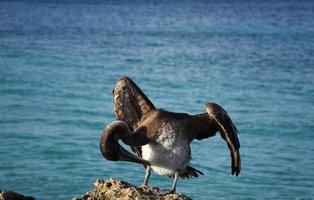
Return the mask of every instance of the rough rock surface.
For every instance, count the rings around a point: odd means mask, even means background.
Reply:
[[[132,185],[129,183],[117,180],[111,178],[107,181],[101,180],[97,180],[94,184],[94,189],[83,196],[74,198],[71,200],[109,200],[120,199],[125,200],[129,199],[146,200],[175,200],[173,199],[180,200],[188,200],[192,199],[180,193],[164,195],[160,194],[160,189],[147,186],[141,186],[139,187]]]
[[[35,200],[35,198],[27,196],[22,195],[14,192],[12,191],[8,191],[0,190],[0,200]]]

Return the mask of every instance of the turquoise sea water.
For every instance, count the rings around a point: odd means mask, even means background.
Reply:
[[[99,151],[99,138],[103,128],[114,119],[111,90],[117,79],[123,75],[128,75],[139,85],[156,106],[172,111],[195,113],[205,112],[204,105],[207,101],[219,103],[227,110],[240,131],[242,170],[238,178],[231,176],[229,152],[225,144],[219,136],[203,141],[194,141],[192,145],[192,166],[204,172],[204,176],[189,180],[179,180],[177,190],[196,199],[314,199],[314,193],[314,105],[314,1],[267,1],[263,3],[256,1],[235,1],[227,2],[211,1],[183,2],[115,2],[59,1],[48,3],[40,1],[1,1],[0,9],[0,188],[12,190],[41,199],[70,199],[91,189],[95,179],[119,178],[138,185],[142,183],[145,171],[141,165],[105,161]],[[150,185],[166,188],[171,186],[172,180],[153,174]]]

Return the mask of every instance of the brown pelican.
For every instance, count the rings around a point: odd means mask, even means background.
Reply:
[[[122,77],[118,81],[113,90],[114,102],[114,112],[117,119],[106,127],[101,136],[100,143],[100,149],[102,154],[107,160],[116,161],[128,161],[143,164],[146,169],[146,172],[143,185],[147,185],[152,170],[161,175],[169,177],[174,179],[171,189],[165,193],[173,193],[176,189],[176,184],[179,177],[183,178],[198,177],[198,175],[203,173],[189,165],[191,157],[190,143],[195,139],[200,140],[214,136],[219,131],[222,137],[226,142],[229,148],[231,155],[231,173],[238,176],[241,168],[240,155],[239,149],[240,145],[237,135],[238,131],[230,118],[224,109],[220,106],[214,103],[206,103],[206,113],[191,115],[184,113],[179,113],[169,112],[162,109],[157,109],[134,82],[129,77]],[[119,140],[128,145],[137,155],[132,154],[123,148],[118,142]]]

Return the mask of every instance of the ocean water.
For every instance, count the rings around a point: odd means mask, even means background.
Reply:
[[[229,152],[226,145],[219,135],[210,139],[192,142],[192,166],[204,172],[204,176],[188,180],[179,180],[177,191],[197,199],[314,199],[314,36],[314,1],[225,1],[144,1],[48,1],[11,1],[0,1],[0,188],[15,191],[41,199],[68,199],[89,191],[96,178],[106,179],[112,177],[140,185],[145,177],[142,165],[106,161],[99,152],[99,139],[104,126],[114,120],[111,90],[118,78],[123,75],[128,75],[137,83],[156,106],[167,110],[194,114],[205,112],[204,104],[209,101],[218,103],[226,109],[240,131],[242,170],[239,177],[231,176]],[[153,174],[149,184],[165,189],[171,186],[173,180]]]

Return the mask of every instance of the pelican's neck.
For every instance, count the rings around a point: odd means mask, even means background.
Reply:
[[[132,138],[132,133],[129,128],[126,122],[122,121],[114,121],[106,127],[106,128],[101,136],[100,145],[100,149],[102,154],[106,159],[114,161],[119,161],[117,160],[133,162],[143,164],[149,164],[148,162],[132,154],[125,149],[118,143],[119,139],[121,139],[125,144],[132,145],[134,138]]]

